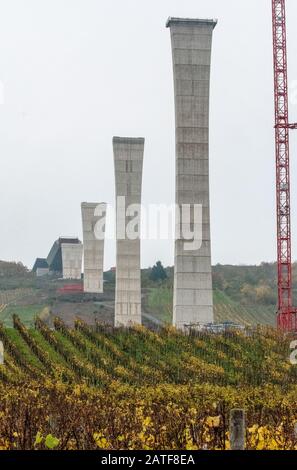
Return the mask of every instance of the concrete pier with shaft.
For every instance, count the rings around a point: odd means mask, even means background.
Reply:
[[[103,274],[104,252],[104,241],[106,217],[106,203],[93,203],[83,202],[81,206],[83,234],[84,274],[84,292],[91,293],[103,293]]]
[[[210,214],[209,187],[209,97],[212,38],[213,30],[217,22],[214,20],[169,18],[166,26],[170,28],[172,49],[174,80],[176,136],[176,203],[180,210],[184,204],[190,204],[192,208],[190,219],[192,230],[197,233],[201,232],[202,246],[198,249],[186,250],[184,231],[184,226],[182,218],[177,218],[176,229],[175,254],[174,291],[173,322],[177,328],[185,330],[189,327],[213,321],[213,307],[211,263]],[[199,221],[193,219],[193,204],[202,205],[202,216]]]
[[[116,190],[116,235],[117,239],[116,268],[115,322],[115,326],[127,326],[135,324],[141,324],[141,282],[140,259],[140,213],[144,143],[144,138],[131,138],[113,137],[113,144]]]
[[[83,246],[81,242],[77,243],[62,243],[61,246],[62,257],[63,275],[63,279],[81,279],[82,264]]]

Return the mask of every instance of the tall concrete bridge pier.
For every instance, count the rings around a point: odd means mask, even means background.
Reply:
[[[141,282],[140,259],[140,213],[144,143],[144,138],[130,138],[114,137],[113,140],[116,192],[116,235],[117,239],[116,246],[116,283],[115,306],[115,326],[127,326],[135,324],[141,324]]]
[[[166,26],[170,28],[172,49],[174,81],[176,136],[176,203],[180,211],[184,205],[192,205],[190,219],[192,230],[199,234],[202,243],[199,249],[188,249],[184,234],[184,225],[182,217],[177,218],[176,231],[175,254],[173,323],[177,328],[184,330],[188,327],[213,321],[213,301],[212,292],[209,182],[209,100],[212,36],[216,21],[212,20],[177,18],[169,18]],[[202,205],[202,216],[199,221],[193,219],[193,205]]]
[[[80,242],[78,243],[62,243],[61,246],[62,259],[63,273],[63,279],[81,279],[82,263],[83,246]]]
[[[91,293],[103,293],[103,274],[104,252],[104,240],[106,216],[106,203],[94,203],[82,202],[81,206],[83,233],[84,275],[84,292]]]

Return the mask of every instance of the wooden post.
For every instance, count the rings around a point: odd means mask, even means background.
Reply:
[[[232,409],[230,413],[230,444],[231,450],[245,450],[245,413],[243,409]]]
[[[294,425],[294,435],[297,440],[297,422],[295,422]]]
[[[58,427],[58,419],[57,415],[53,414],[50,414],[49,417],[49,423],[50,431],[55,437]]]

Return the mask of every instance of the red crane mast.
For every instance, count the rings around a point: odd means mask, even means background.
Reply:
[[[277,323],[279,328],[286,331],[292,331],[296,330],[297,324],[296,319],[297,309],[293,307],[292,294],[291,238],[291,219],[290,196],[290,172],[289,149],[289,129],[297,129],[297,124],[289,124],[288,111],[288,86],[287,63],[286,26],[286,21],[285,0],[272,0],[273,40],[274,78],[275,122],[276,175],[277,228],[277,249],[278,283],[278,306]]]

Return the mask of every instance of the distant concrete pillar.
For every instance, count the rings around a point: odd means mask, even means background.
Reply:
[[[141,324],[141,282],[140,259],[140,239],[139,235],[140,219],[140,211],[141,197],[144,144],[144,138],[129,138],[113,137],[113,144],[115,172],[117,206],[116,215],[117,246],[116,263],[116,287],[115,310],[115,326],[128,326],[134,324]],[[127,214],[130,207],[131,213]],[[130,233],[127,235],[127,228]]]
[[[170,28],[173,60],[175,101],[176,139],[176,203],[180,211],[184,205],[191,204],[190,229],[201,233],[200,238],[202,242],[200,249],[185,249],[184,224],[182,218],[177,218],[175,249],[174,296],[173,317],[173,324],[178,328],[186,330],[187,326],[213,322],[213,309],[211,263],[210,222],[209,181],[209,94],[212,33],[217,21],[211,20],[169,18],[166,26]],[[202,216],[198,222],[193,219],[193,204],[202,205]]]
[[[63,275],[63,279],[81,279],[82,262],[83,246],[81,243],[62,243],[61,246],[62,255]]]
[[[91,203],[83,202],[81,205],[82,216],[83,236],[84,269],[84,292],[91,293],[103,293],[103,273],[104,251],[104,240],[106,216],[106,203]]]

